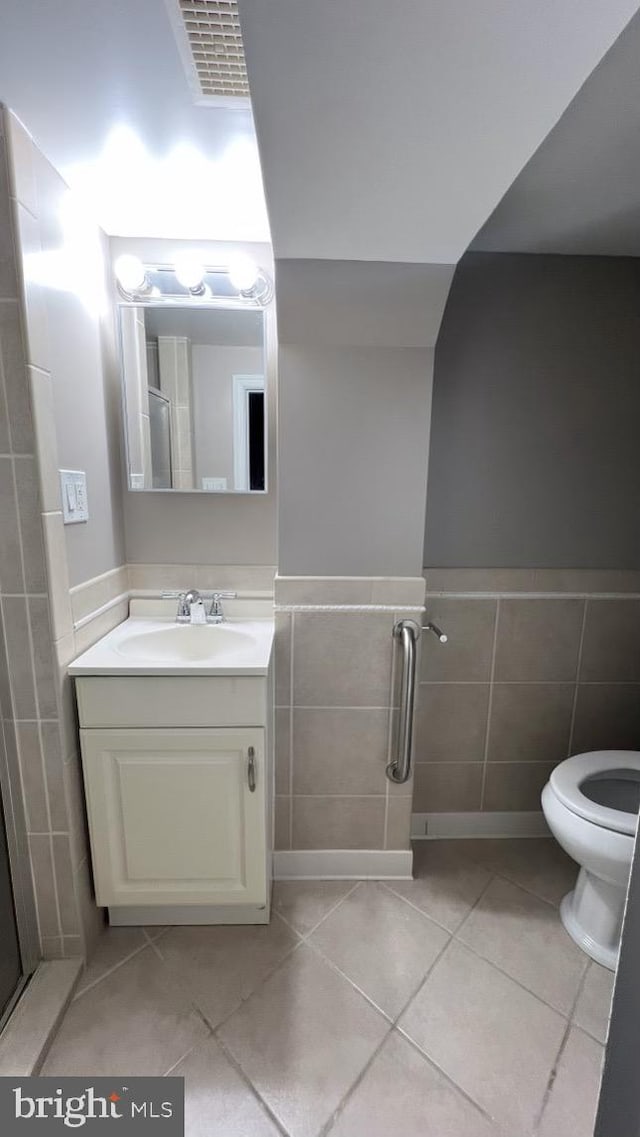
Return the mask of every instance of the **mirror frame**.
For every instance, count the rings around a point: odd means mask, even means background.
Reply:
[[[122,430],[124,437],[126,491],[135,494],[185,494],[212,497],[266,497],[270,488],[270,472],[269,459],[270,443],[269,432],[271,404],[269,385],[267,310],[271,297],[264,304],[248,297],[222,297],[213,295],[198,297],[191,295],[182,296],[166,293],[160,297],[142,296],[134,298],[124,298],[122,292],[116,305],[117,323],[118,359],[120,374],[122,416]],[[164,487],[135,487],[131,485],[132,474],[130,456],[131,443],[129,437],[127,407],[127,395],[125,379],[122,311],[131,308],[155,309],[186,308],[197,310],[216,310],[260,312],[262,317],[262,341],[264,388],[264,454],[265,488],[261,490],[207,490],[195,488]]]

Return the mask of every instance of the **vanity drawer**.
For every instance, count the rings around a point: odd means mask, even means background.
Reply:
[[[170,727],[261,726],[265,724],[267,711],[267,680],[259,677],[192,677],[186,678],[169,676],[147,677],[126,676],[76,677],[76,684],[80,726],[85,727]]]

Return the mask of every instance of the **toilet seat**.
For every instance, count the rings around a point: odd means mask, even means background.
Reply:
[[[637,777],[632,780],[640,782],[640,752],[627,750],[605,750],[576,755],[560,763],[552,772],[549,779],[552,790],[561,803],[573,813],[598,826],[621,834],[635,835],[638,821],[638,814],[606,806],[593,801],[582,792],[581,785],[594,775],[623,770],[637,772]]]

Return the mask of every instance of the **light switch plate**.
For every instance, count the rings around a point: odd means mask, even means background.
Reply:
[[[82,471],[68,470],[59,470],[63,511],[63,524],[73,524],[88,521],[89,517],[86,480],[86,473]]]

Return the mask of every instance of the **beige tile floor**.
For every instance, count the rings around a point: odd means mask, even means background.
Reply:
[[[113,929],[106,932],[47,1057],[42,1074],[177,1074],[185,1077],[187,1137],[386,1137],[396,1132],[415,1137],[591,1137],[613,977],[578,951],[560,926],[557,905],[575,878],[575,867],[551,840],[485,841],[417,843],[414,882],[289,882],[275,885],[273,920],[268,927]]]

